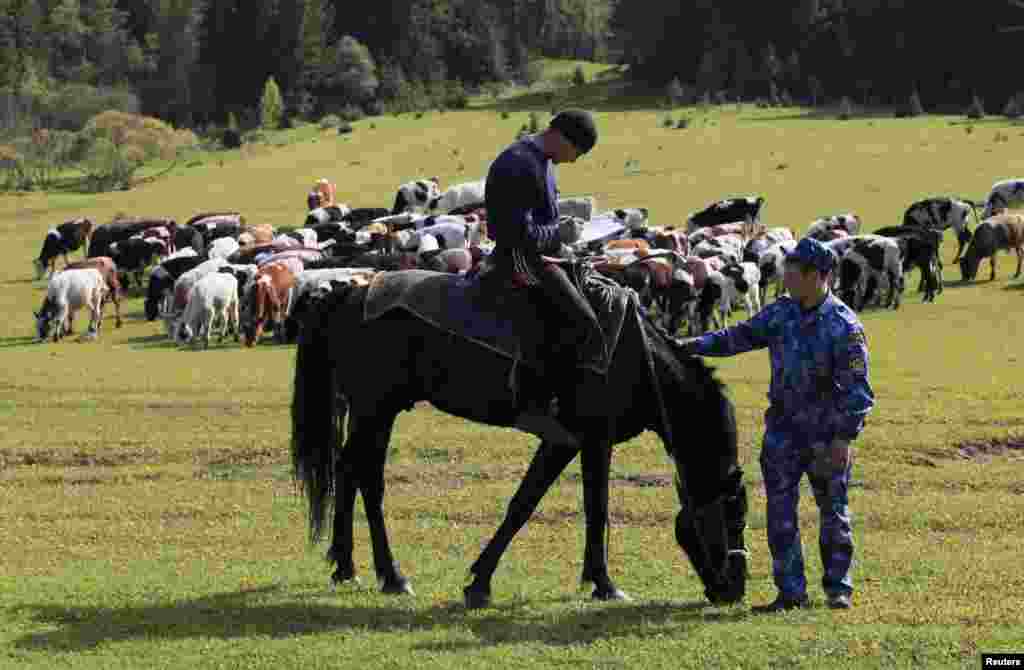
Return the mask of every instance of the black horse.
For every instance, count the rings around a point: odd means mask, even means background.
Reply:
[[[736,602],[744,598],[747,560],[743,537],[747,508],[746,492],[737,458],[737,434],[734,407],[713,372],[699,359],[680,353],[678,343],[644,317],[632,298],[604,385],[585,369],[560,390],[558,420],[579,440],[570,447],[543,439],[495,535],[471,567],[473,581],[463,590],[467,608],[484,607],[491,601],[491,578],[506,547],[528,520],[546,491],[579,451],[582,461],[586,541],[581,578],[595,585],[594,599],[627,599],[609,577],[604,539],[607,524],[610,462],[613,446],[651,429],[659,434],[676,468],[676,486],[682,509],[676,516],[675,536],[705,586],[705,595],[714,603]],[[363,317],[367,288],[333,282],[330,291],[318,297],[306,312],[299,333],[292,405],[292,452],[295,476],[308,498],[311,541],[321,539],[329,506],[334,506],[333,536],[327,559],[335,563],[334,584],[354,579],[353,546],[353,511],[356,494],[361,491],[370,530],[376,574],[385,593],[413,592],[392,556],[383,516],[384,466],[396,414],[423,400],[452,415],[495,426],[513,426],[517,400],[507,385],[514,362],[485,347],[443,331],[400,308],[368,321]]]

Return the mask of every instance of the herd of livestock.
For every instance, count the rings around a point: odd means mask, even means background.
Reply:
[[[333,281],[368,282],[375,272],[416,268],[464,274],[478,272],[494,245],[488,237],[483,181],[461,183],[442,191],[436,178],[415,180],[399,186],[392,208],[351,208],[336,200],[335,185],[321,178],[307,196],[307,214],[302,227],[276,229],[266,224],[249,224],[240,212],[203,212],[180,224],[169,218],[120,219],[99,226],[87,219],[71,220],[47,232],[34,264],[38,279],[50,274],[47,294],[35,318],[38,339],[59,339],[72,331],[75,312],[87,308],[91,320],[84,337],[98,336],[106,302],[114,303],[116,326],[121,327],[120,299],[132,283],[143,294],[147,320],[163,320],[167,335],[181,345],[209,344],[212,335],[240,337],[250,347],[271,330],[277,342],[294,338],[302,310],[316,292]],[[599,211],[593,196],[560,199],[562,256],[587,257],[595,269],[634,289],[657,322],[674,334],[685,326],[692,335],[726,324],[733,310],[741,305],[749,316],[757,312],[771,294],[780,296],[784,256],[800,238],[790,226],[770,227],[763,222],[764,197],[726,198],[690,215],[681,226],[653,226],[647,208],[633,207]],[[932,197],[909,204],[901,224],[863,233],[861,218],[852,212],[816,218],[802,234],[826,242],[841,259],[833,290],[857,311],[872,303],[899,308],[906,271],[919,269],[924,301],[933,301],[945,284],[940,248],[945,230],[954,230],[962,279],[975,279],[981,261],[988,258],[992,280],[998,250],[1015,250],[1019,277],[1024,256],[1024,217],[1010,210],[1024,203],[1024,178],[997,182],[983,204],[955,197]],[[86,259],[69,264],[68,253],[82,249]],[[56,271],[57,258],[63,257],[64,269]]]

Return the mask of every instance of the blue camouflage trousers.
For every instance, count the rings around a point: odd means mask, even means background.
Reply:
[[[792,429],[769,428],[765,433],[760,459],[767,498],[767,537],[773,561],[773,576],[776,585],[782,595],[796,597],[806,594],[804,562],[798,522],[798,509],[800,482],[804,473],[808,475],[820,515],[819,545],[823,567],[822,589],[829,595],[853,592],[850,571],[854,547],[848,503],[848,488],[853,456],[842,466],[833,466],[828,442],[812,440]]]

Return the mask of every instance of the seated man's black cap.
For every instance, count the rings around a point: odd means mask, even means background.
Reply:
[[[592,116],[588,111],[577,109],[568,109],[560,112],[554,116],[550,122],[549,126],[556,129],[578,149],[581,154],[589,152],[597,142],[597,130]]]

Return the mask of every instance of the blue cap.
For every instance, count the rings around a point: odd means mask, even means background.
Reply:
[[[828,247],[816,239],[806,237],[801,239],[792,252],[786,255],[785,261],[799,262],[804,265],[813,267],[823,274],[833,270],[837,262],[836,254]]]

